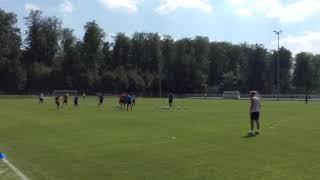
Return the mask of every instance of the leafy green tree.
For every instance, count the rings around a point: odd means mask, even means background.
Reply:
[[[162,79],[162,89],[163,89],[167,92],[172,91],[172,88],[174,88],[175,80],[174,74],[175,70],[173,64],[174,64],[175,56],[175,43],[173,39],[169,36],[167,35],[163,37],[163,38],[161,46],[161,58],[160,62],[161,70],[160,74]]]
[[[102,71],[104,71],[108,69],[108,70],[112,70],[112,67],[113,69],[111,62],[112,64],[112,44],[108,42],[105,42],[102,49],[103,58],[102,67]]]
[[[112,63],[111,63],[113,67],[122,66],[126,68],[130,68],[132,65],[130,62],[131,52],[130,54],[131,47],[130,38],[128,37],[123,33],[118,33],[114,38],[114,44],[112,56]]]
[[[160,36],[156,33],[147,33],[146,36],[145,53],[146,58],[141,69],[142,69],[144,74],[146,74],[144,79],[145,79],[146,90],[154,92],[159,92],[160,84],[159,85],[160,79],[160,74],[161,74],[160,70],[162,69],[161,56],[161,45]]]
[[[268,52],[263,46],[259,45],[253,45],[250,50],[248,56],[248,91],[251,90],[257,90],[261,92],[264,92],[265,88],[265,81],[266,77],[265,75],[267,64],[266,64],[268,56]]]
[[[312,62],[313,74],[312,76],[313,78],[312,82],[314,89],[316,93],[320,94],[320,55],[315,55],[313,58]]]
[[[46,89],[52,86],[51,80],[55,78],[51,78],[52,66],[56,66],[57,63],[54,61],[59,50],[59,44],[61,37],[62,28],[62,24],[61,20],[55,17],[43,17],[42,12],[37,10],[38,11],[31,11],[28,17],[25,18],[27,27],[28,29],[26,33],[25,46],[25,51],[23,59],[25,65],[28,71],[28,88],[35,89]]]
[[[25,18],[27,28],[23,49],[21,42],[20,31],[16,26],[17,20],[15,15],[4,11],[0,9],[0,71],[1,89],[55,89],[60,88],[90,91],[105,91],[116,92],[128,90],[153,95],[158,94],[160,88],[165,92],[186,93],[200,93],[209,91],[217,93],[228,90],[239,90],[244,93],[255,88],[263,93],[275,93],[277,82],[277,52],[268,50],[260,44],[252,45],[246,43],[237,45],[227,42],[212,42],[206,37],[199,36],[174,40],[168,35],[161,37],[156,33],[136,32],[130,37],[123,33],[116,34],[113,42],[104,41],[105,33],[95,21],[87,22],[84,27],[85,33],[82,41],[78,41],[70,28],[62,28],[62,21],[55,17],[44,17],[41,11],[31,11],[29,16]],[[282,47],[279,52],[280,64],[280,89],[282,93],[314,91],[320,93],[320,60],[319,55],[313,55],[309,53],[299,53],[295,58],[295,66],[291,51]]]
[[[307,93],[307,92],[311,90],[312,86],[312,74],[313,76],[312,67],[312,54],[303,52],[298,54],[297,54],[295,59],[296,63],[295,62],[294,77],[294,84],[296,88],[296,90],[301,92],[302,90]]]
[[[93,90],[98,88],[101,82],[101,76],[99,69],[103,62],[103,55],[102,50],[104,42],[103,40],[105,36],[103,29],[98,26],[95,21],[90,21],[92,22],[86,22],[88,23],[84,26],[85,32],[85,34],[83,40],[81,55],[81,63],[80,82],[83,88],[87,89],[88,90]]]
[[[210,42],[209,59],[208,57],[209,63],[208,78],[208,82],[209,86],[214,87],[222,87],[219,85],[223,84],[223,77],[224,73],[228,72],[227,65],[228,65],[230,60],[227,54],[228,49],[232,48],[232,44],[225,42],[212,42],[211,44]]]
[[[76,39],[74,35],[73,34],[73,30],[66,28],[64,28],[62,34],[62,38],[61,43],[63,54],[63,60],[61,65],[62,67],[57,66],[56,71],[57,69],[57,73],[59,73],[63,75],[63,80],[61,80],[63,83],[63,88],[66,89],[77,89],[77,78],[80,72],[80,61],[81,43],[77,45]]]
[[[292,54],[289,50],[282,47],[279,51],[279,55],[280,75],[280,92],[284,93],[288,93],[289,92],[291,87],[290,83],[291,79],[291,73],[293,62],[292,58]],[[273,87],[277,87],[277,68],[278,70],[277,63],[277,51],[274,51],[272,55],[271,68],[271,74],[273,81]]]
[[[172,65],[175,70],[174,73],[174,82],[175,80],[174,88],[175,92],[181,93],[190,92],[192,91],[193,87],[193,81],[190,81],[191,76],[193,75],[196,70],[191,68],[194,59],[193,58],[194,49],[193,48],[192,40],[187,38],[185,38],[175,42],[175,48],[176,52],[175,55],[175,60]]]
[[[35,62],[42,63],[45,65],[50,66],[54,57],[59,49],[59,41],[61,37],[62,28],[62,24],[61,20],[55,17],[44,17],[41,11],[37,10],[35,11],[31,11],[28,17],[25,18],[28,29],[26,35],[25,43],[26,53],[26,61],[27,65],[31,65]]]
[[[24,87],[26,79],[26,73],[22,67],[20,59],[21,53],[20,47],[21,45],[20,29],[16,27],[17,20],[16,15],[12,13],[8,13],[1,9],[0,10],[0,67],[0,89],[5,90],[10,90],[21,89]]]
[[[144,59],[146,59],[146,52],[145,48],[146,42],[146,33],[139,33],[137,32],[133,34],[133,35],[130,42],[130,54],[129,52],[130,58],[130,63],[131,68],[136,69],[140,72],[144,71],[141,68],[143,67],[143,63]],[[129,45],[129,42],[127,41],[123,41],[128,45]],[[120,42],[118,41],[117,41],[118,43]],[[119,38],[118,40],[120,40]]]
[[[127,73],[124,67],[122,66],[118,66],[114,71],[114,81],[118,82],[115,84],[116,90],[121,91],[125,91],[129,90],[129,81]]]
[[[224,73],[223,78],[223,84],[221,85],[223,90],[228,91],[233,91],[231,90],[235,91],[238,90],[238,77],[233,73],[235,72],[229,71],[231,72]]]

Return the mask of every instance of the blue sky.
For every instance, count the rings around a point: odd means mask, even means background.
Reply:
[[[307,51],[315,53],[320,53],[320,0],[0,0],[0,8],[17,13],[20,21],[18,25],[24,32],[25,28],[23,17],[27,16],[29,11],[33,9],[38,9],[43,11],[45,15],[51,16],[53,15],[62,18],[65,26],[74,29],[77,37],[82,38],[84,32],[83,27],[87,21],[95,20],[105,31],[109,37],[118,32],[124,32],[129,35],[136,31],[157,32],[161,34],[168,34],[176,39],[184,37],[193,37],[197,35],[207,36],[213,41],[227,41],[235,43],[240,43],[244,42],[253,43],[261,43],[271,50],[276,47],[276,37],[272,30],[283,30],[284,32],[281,36],[281,44],[296,53],[302,51]]]

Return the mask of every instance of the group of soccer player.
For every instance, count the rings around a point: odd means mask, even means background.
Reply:
[[[125,108],[125,106],[128,112],[130,108],[131,111],[134,105],[135,107],[136,101],[136,99],[134,94],[124,93],[122,93],[119,97],[119,106],[120,104],[121,108]]]
[[[119,97],[119,104],[121,108],[125,108],[128,110],[126,111],[132,110],[132,109],[136,104],[136,98],[134,94],[124,93],[122,93]],[[55,96],[55,101],[56,107],[58,110],[63,107],[68,105],[69,95],[68,93],[67,93],[62,96]],[[102,106],[104,102],[104,94],[102,93],[98,95],[98,106]],[[79,96],[76,94],[73,99],[74,107],[76,108],[80,108],[79,105]],[[171,92],[168,97],[169,105],[170,108],[172,108],[174,96]],[[44,102],[44,95],[42,92],[39,96],[39,104],[43,104]],[[84,99],[86,96],[86,94],[84,92],[82,96]],[[62,100],[62,104],[61,102]]]
[[[59,110],[60,108],[68,105],[69,95],[67,92],[65,95],[61,96],[56,96],[55,99],[56,108]],[[74,104],[74,107],[79,108],[79,96],[77,95],[75,95],[73,100]],[[61,98],[62,100],[62,106],[61,103]]]
[[[250,129],[248,135],[250,136],[259,135],[260,133],[260,121],[259,123],[260,115],[261,103],[256,91],[251,91],[249,92],[250,104],[249,112],[250,118]],[[130,108],[131,111],[134,105],[135,107],[136,102],[136,98],[134,94],[124,93],[122,93],[119,97],[119,103],[121,107],[122,108],[126,108],[128,112]],[[68,104],[69,94],[67,93],[63,96],[56,96],[55,99],[55,103],[58,110],[62,107],[67,106]],[[102,106],[104,102],[104,95],[102,92],[98,97],[98,106]],[[172,93],[169,93],[168,100],[170,109],[171,108],[172,108],[174,96]],[[79,108],[79,96],[75,95],[73,100],[74,106],[75,108]],[[39,96],[39,104],[42,104],[44,101],[44,96],[42,92]],[[82,97],[84,98],[86,97],[85,93],[83,93]],[[61,107],[61,98],[63,102]],[[254,128],[256,124],[256,128],[254,132],[254,129]]]
[[[59,110],[60,108],[68,105],[69,95],[67,92],[65,95],[61,96],[56,96],[55,99],[56,108]],[[80,108],[79,103],[79,97],[77,94],[73,96],[73,101],[74,107],[79,109]],[[103,93],[99,95],[98,96],[98,106],[102,106],[104,102],[104,95]],[[40,94],[39,99],[39,103],[43,103],[43,94]],[[83,100],[86,96],[86,94],[84,93],[82,94]],[[61,99],[63,103],[61,104]]]
[[[127,107],[127,111],[132,110],[133,106],[135,106],[136,102],[136,98],[134,94],[124,93],[122,93],[119,97],[119,103],[121,107],[121,108],[126,107]],[[68,105],[69,98],[69,94],[67,93],[62,96],[59,95],[54,97],[55,101],[56,107],[58,110]],[[79,97],[77,94],[73,96],[73,101],[75,109],[76,108],[80,108],[79,105]],[[104,103],[104,94],[102,93],[101,92],[98,96],[98,106],[102,106]],[[44,102],[44,95],[42,92],[39,96],[39,104],[43,104]],[[86,94],[84,92],[82,96],[83,98],[83,100],[86,96]]]

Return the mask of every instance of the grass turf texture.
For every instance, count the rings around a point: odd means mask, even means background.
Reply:
[[[104,107],[97,107],[97,98],[80,99],[80,111],[70,107],[56,111],[53,98],[45,101],[44,105],[37,104],[37,98],[10,98],[0,97],[0,152],[5,152],[9,160],[33,180],[142,180],[146,179],[157,180],[203,180],[207,179],[242,180],[281,180],[285,179],[296,180],[319,179],[320,159],[320,140],[320,129],[319,112],[320,104],[314,103],[306,105],[301,102],[262,102],[263,107],[262,120],[262,134],[253,138],[244,138],[248,129],[248,109],[249,103],[245,101],[193,100],[176,100],[175,105],[189,108],[185,110],[153,110],[154,105],[167,105],[167,99],[138,99],[136,108],[131,112],[122,111],[118,108],[117,99],[107,98]],[[0,180],[4,177],[0,173]]]

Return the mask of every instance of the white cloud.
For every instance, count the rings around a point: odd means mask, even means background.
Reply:
[[[65,13],[63,14],[71,13],[75,11],[75,8],[73,4],[68,0],[64,0],[63,3],[60,4],[60,8],[61,12]]]
[[[99,0],[99,1],[105,8],[110,9],[120,9],[125,10],[129,12],[136,12],[138,10],[138,6],[145,0]]]
[[[241,16],[251,14],[261,14],[266,17],[278,19],[280,22],[285,23],[296,22],[300,22],[304,20],[308,17],[315,15],[316,13],[320,11],[320,0],[296,0],[290,3],[285,3],[281,0],[254,0],[256,1],[248,0],[229,0],[229,2],[235,9],[236,14]],[[246,12],[245,14],[243,8],[247,8]]]
[[[252,14],[250,10],[246,8],[240,8],[236,10],[236,14],[240,16],[252,16]]]
[[[290,49],[295,54],[305,51],[304,52],[320,53],[320,31],[318,32],[310,31],[305,33],[301,35],[289,35],[285,37],[280,39],[280,44],[288,49]],[[275,41],[271,44],[275,46],[278,43]]]
[[[40,9],[37,5],[29,3],[26,3],[28,4],[24,4],[26,5],[24,6],[26,11],[31,12],[29,11],[36,10],[40,10]]]
[[[246,0],[229,0],[229,2],[233,5],[240,5],[246,2]]]
[[[211,4],[206,0],[162,0],[161,4],[160,5],[156,10],[157,13],[162,14],[168,14],[175,11],[179,8],[188,8],[197,9],[202,11],[206,13],[209,13],[213,11],[213,8]]]
[[[295,2],[286,6],[281,6],[274,8],[270,9],[268,13],[267,12],[267,17],[273,18],[277,18],[282,22],[286,23],[293,22],[300,22],[304,20],[306,18],[313,15],[320,10],[320,1],[318,0],[301,0],[296,2]]]

